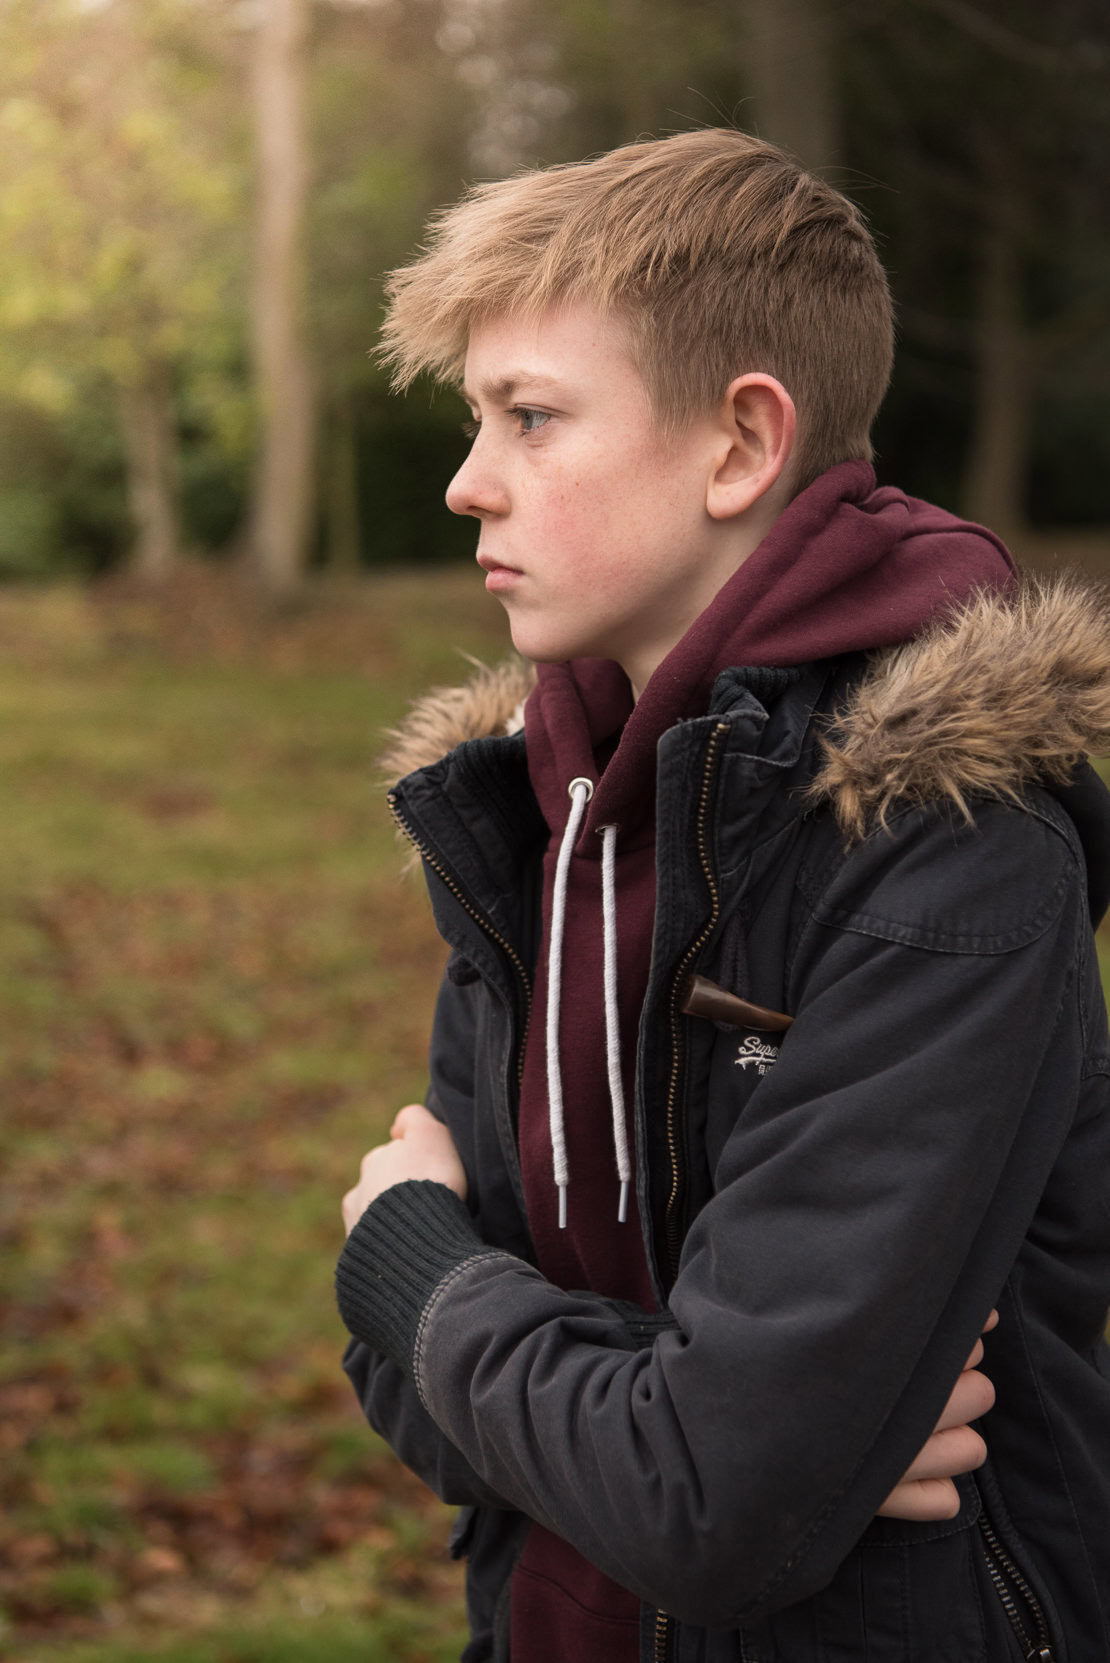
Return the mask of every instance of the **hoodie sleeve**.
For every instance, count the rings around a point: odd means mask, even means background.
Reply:
[[[917,810],[855,850],[813,896],[794,965],[795,1022],[773,1067],[740,1116],[716,1163],[714,1196],[691,1225],[670,1300],[677,1327],[629,1352],[603,1299],[559,1291],[519,1258],[482,1246],[465,1211],[440,1185],[399,1185],[375,1201],[353,1232],[339,1272],[340,1306],[353,1333],[382,1346],[411,1377],[430,1416],[497,1493],[571,1541],[594,1564],[656,1606],[712,1628],[749,1620],[807,1597],[827,1582],[924,1442],[1017,1255],[1076,1102],[1083,1050],[1074,988],[1083,890],[1071,848],[1055,825],[1002,804],[985,804],[974,835],[957,836],[946,813]]]

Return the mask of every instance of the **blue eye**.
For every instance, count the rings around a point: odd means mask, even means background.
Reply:
[[[548,413],[530,407],[520,406],[514,406],[510,413],[518,419],[522,434],[530,434],[539,431],[551,418]]]

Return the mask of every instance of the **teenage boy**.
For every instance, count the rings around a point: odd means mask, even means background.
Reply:
[[[1110,734],[1110,643],[1105,620],[1080,591],[1019,589],[1006,550],[990,533],[873,481],[868,432],[888,379],[892,326],[886,280],[855,208],[765,143],[725,130],[694,133],[482,187],[437,222],[426,254],[394,276],[387,342],[402,383],[423,367],[462,378],[477,430],[447,502],[480,522],[478,560],[536,677],[493,676],[416,712],[392,806],[424,861],[437,922],[452,951],[437,1010],[427,1106],[408,1105],[343,1204],[350,1234],[337,1274],[351,1374],[372,1424],[462,1515],[474,1659],[958,1663],[1021,1657],[1101,1663],[1110,1655],[1110,1382],[1099,1361],[1110,1286],[1110,1051],[1091,933],[1110,886],[1108,799],[1083,757]],[[937,1446],[930,1434],[993,1305],[988,1462],[940,1508],[905,1501]]]

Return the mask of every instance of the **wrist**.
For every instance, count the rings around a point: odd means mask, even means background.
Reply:
[[[481,1254],[498,1252],[483,1244],[464,1201],[445,1183],[425,1179],[401,1181],[382,1191],[356,1220],[337,1264],[336,1295],[341,1317],[353,1336],[395,1360],[410,1373],[417,1330],[425,1307],[441,1283],[457,1266]]]

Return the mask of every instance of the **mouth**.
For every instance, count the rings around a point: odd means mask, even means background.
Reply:
[[[523,575],[521,569],[510,566],[485,553],[477,554],[477,563],[487,574],[485,586],[487,592],[498,592],[511,588]]]

